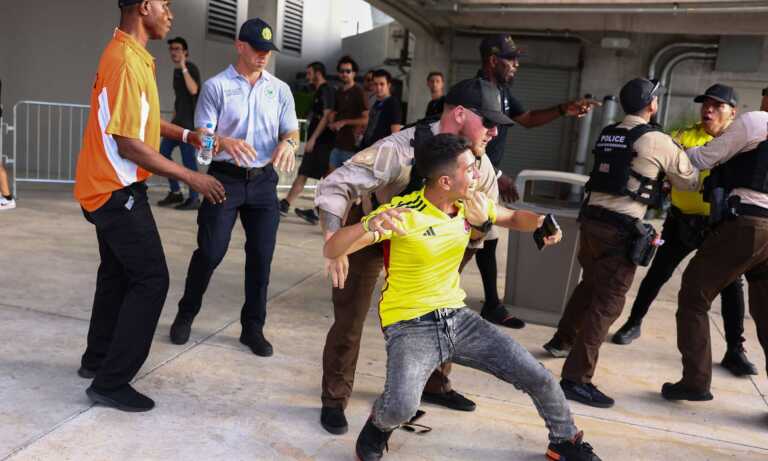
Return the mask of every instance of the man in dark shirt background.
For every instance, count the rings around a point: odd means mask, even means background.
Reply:
[[[180,36],[168,41],[170,56],[175,66],[173,78],[173,86],[175,95],[173,123],[190,131],[194,130],[194,113],[201,80],[199,69],[196,65],[188,61],[189,53],[186,40]],[[176,205],[174,209],[185,210],[194,210],[200,208],[200,201],[196,192],[190,188],[189,196],[185,202],[178,181],[169,178],[170,191],[166,197],[157,203],[161,206],[167,206]],[[187,168],[197,172],[196,149],[190,143],[163,138],[159,150],[166,157],[170,159],[174,148],[179,147],[183,164]]]
[[[506,115],[517,123],[527,128],[532,128],[549,123],[562,116],[583,116],[599,103],[593,100],[583,99],[562,103],[548,109],[528,110],[511,94],[511,85],[518,68],[521,51],[509,34],[495,34],[484,38],[479,46],[483,65],[477,76],[498,85],[502,101],[502,109]],[[524,328],[524,322],[512,316],[506,307],[501,303],[497,288],[497,273],[496,250],[498,238],[484,241],[484,247],[477,252],[475,257],[482,278],[485,297],[482,314],[485,319],[493,323],[513,328]],[[514,202],[519,198],[512,178],[499,169],[504,154],[509,127],[500,125],[498,129],[498,135],[491,140],[486,147],[486,153],[497,172],[500,197],[504,202]]]
[[[358,144],[356,133],[358,129],[367,125],[368,119],[368,106],[363,89],[355,83],[355,77],[359,69],[358,65],[350,56],[344,56],[338,61],[337,70],[343,86],[337,90],[334,109],[330,116],[330,127],[336,134],[334,147],[330,155],[330,169],[335,170],[356,153]]]
[[[439,118],[443,111],[444,101],[444,75],[438,71],[431,71],[427,77],[427,85],[430,90],[431,97],[431,101],[428,103],[425,114],[425,118],[435,117]]]
[[[402,116],[400,101],[391,95],[392,79],[391,74],[385,70],[380,69],[373,72],[373,91],[376,98],[369,110],[368,119],[368,124],[361,143],[358,149],[363,149],[370,146],[379,140],[394,133],[399,132],[401,128]]]
[[[306,71],[306,78],[315,90],[309,115],[308,138],[304,148],[303,158],[296,177],[289,192],[285,198],[280,201],[280,212],[282,216],[286,216],[292,203],[303,190],[308,178],[319,179],[325,176],[329,168],[329,157],[335,141],[335,135],[328,127],[331,112],[334,108],[336,90],[326,80],[326,69],[324,64],[320,62],[313,62],[308,65]],[[313,208],[305,209],[295,208],[295,213],[310,224],[317,224],[319,219]]]

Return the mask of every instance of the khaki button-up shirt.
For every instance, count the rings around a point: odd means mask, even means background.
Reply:
[[[674,187],[680,190],[696,190],[699,186],[699,172],[692,164],[685,152],[671,137],[661,132],[648,132],[636,140],[633,147],[637,154],[632,163],[632,169],[641,175],[650,178],[656,178],[660,172],[666,173],[668,179]],[[627,196],[618,196],[596,192],[592,192],[587,204],[598,206],[639,219],[643,217],[647,210],[647,206]],[[627,115],[618,127],[631,129],[647,122],[643,118],[633,115]],[[626,187],[632,191],[637,191],[640,185],[639,181],[631,176]]]
[[[710,169],[717,165],[724,163],[735,155],[755,149],[760,143],[768,139],[768,112],[759,111],[745,113],[736,119],[722,134],[705,145],[688,149],[688,153],[694,166],[701,169]],[[768,209],[768,194],[744,188],[736,188],[730,194],[740,196],[742,202]]]
[[[372,211],[368,197],[373,193],[379,203],[387,203],[408,185],[414,156],[414,150],[411,143],[415,136],[416,127],[412,127],[381,139],[373,145],[359,152],[342,166],[319,182],[316,191],[315,204],[320,209],[343,219],[352,203],[359,198],[363,199],[365,213]],[[499,195],[496,175],[489,158],[484,153],[480,161],[478,190],[484,193],[497,204]],[[432,132],[436,134],[440,132],[439,122],[434,122],[431,126]],[[486,233],[486,239],[496,238],[492,232]]]

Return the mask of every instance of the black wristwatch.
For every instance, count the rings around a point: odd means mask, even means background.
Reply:
[[[493,225],[493,222],[489,219],[479,226],[474,225],[470,223],[471,227],[482,233],[486,233],[490,231]]]

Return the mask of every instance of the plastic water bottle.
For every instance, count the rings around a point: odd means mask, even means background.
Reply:
[[[213,151],[215,140],[212,123],[208,123],[202,134],[202,148],[198,150],[197,156],[197,160],[200,165],[208,165],[211,163],[213,156]]]

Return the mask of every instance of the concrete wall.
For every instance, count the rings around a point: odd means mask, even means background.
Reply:
[[[278,54],[276,70],[277,76],[285,81],[292,82],[295,78],[296,74],[304,71],[309,63],[313,61],[320,61],[324,63],[329,71],[335,67],[336,62],[341,55],[341,34],[342,26],[339,11],[342,7],[341,2],[330,0],[306,0],[304,4],[304,15],[302,45],[302,52],[301,56],[288,52]],[[282,25],[283,0],[278,0],[277,23]],[[282,47],[282,26],[276,28],[278,32],[277,37],[278,47]]]
[[[65,2],[50,0],[26,0],[22,2],[10,2],[0,15],[0,77],[3,81],[3,103],[8,111],[18,100],[29,99],[87,104],[99,57],[119,21],[119,11],[114,0],[82,0]],[[173,5],[175,20],[168,38],[179,35],[187,39],[190,49],[190,59],[199,66],[204,77],[210,77],[234,60],[235,54],[232,43],[205,37],[206,0],[186,0]],[[162,110],[172,110],[173,99],[172,84],[172,66],[165,41],[152,41],[147,48],[156,57],[158,82]],[[246,17],[246,1],[241,1],[240,21]]]

